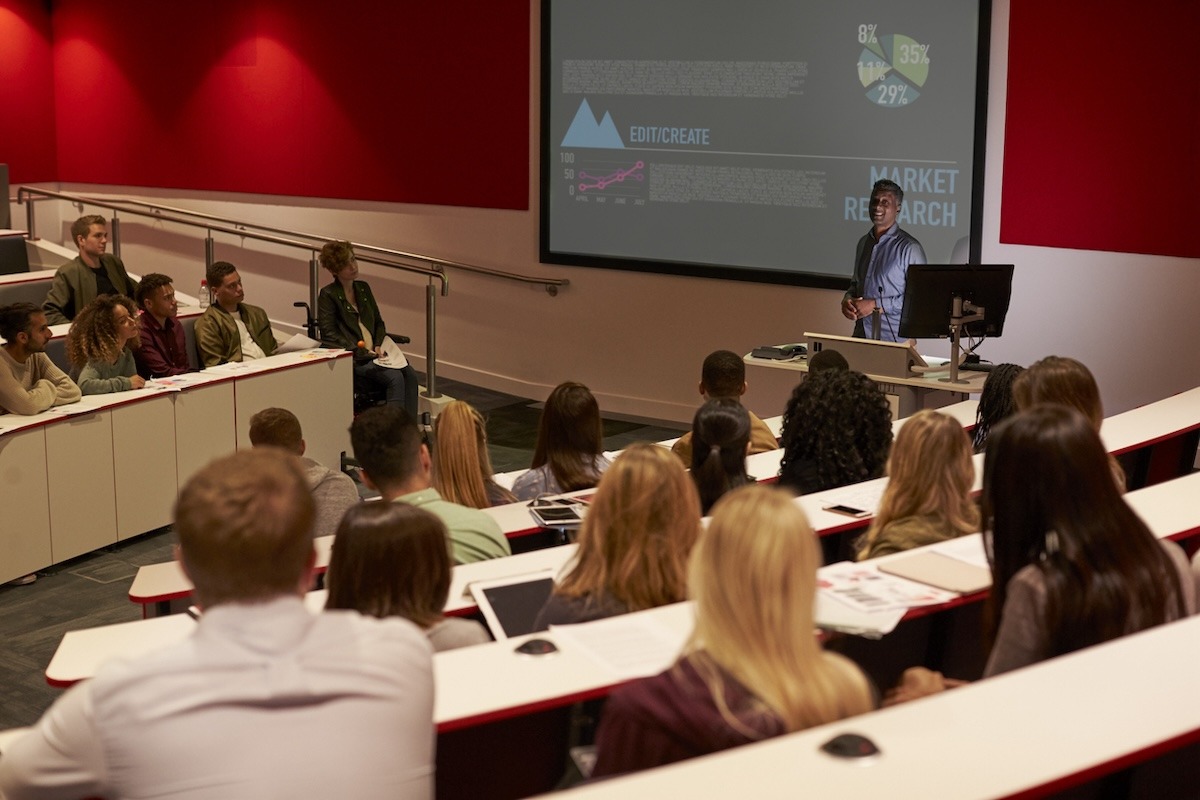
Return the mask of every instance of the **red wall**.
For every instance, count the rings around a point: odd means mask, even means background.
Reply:
[[[41,0],[0,0],[0,163],[8,163],[11,183],[49,181],[57,176],[56,160],[54,100],[50,18]]]
[[[58,122],[58,179],[63,181],[520,209],[528,206],[529,5],[521,0],[369,3],[304,0],[215,0],[174,3],[150,0],[97,3],[92,0],[57,0],[53,12],[55,104]]]
[[[1200,170],[1200,83],[1191,51],[1200,23],[1200,3],[1195,0],[1156,0],[1150,3],[1095,3],[1088,0],[1012,0],[1010,22],[1008,88],[1000,238],[1002,242],[1092,250],[1200,257],[1200,230],[1193,212]]]

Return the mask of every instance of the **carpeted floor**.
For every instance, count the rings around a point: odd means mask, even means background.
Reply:
[[[141,608],[128,600],[128,589],[139,566],[172,559],[173,538],[168,527],[40,571],[37,582],[24,586],[0,586],[0,729],[31,725],[62,691],[47,686],[43,674],[63,635],[68,631],[139,619]],[[446,379],[439,379],[440,392],[471,403],[487,417],[490,453],[496,473],[528,468],[535,443],[541,402],[490,391]],[[681,435],[682,429],[614,420],[604,420],[604,450],[619,450],[636,441],[659,441]]]

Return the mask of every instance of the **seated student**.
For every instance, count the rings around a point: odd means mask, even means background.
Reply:
[[[314,537],[333,534],[346,511],[361,502],[355,482],[344,473],[330,469],[310,458],[304,457],[306,446],[298,418],[291,412],[282,408],[267,408],[256,413],[250,418],[249,437],[253,447],[278,447],[298,457],[314,501],[315,509],[312,533]]]
[[[484,508],[518,501],[513,493],[496,483],[487,446],[486,428],[482,415],[466,402],[452,401],[445,406],[434,422],[433,485],[444,498],[452,502],[475,508]]]
[[[1196,582],[1181,547],[1168,540],[1159,541],[1123,499],[1112,479],[1106,451],[1090,421],[1073,409],[1059,404],[1043,404],[1017,414],[993,431],[986,449],[981,509],[993,582],[987,608],[993,639],[984,677],[1010,671],[1196,613]],[[901,686],[889,694],[889,703],[910,699],[959,683],[919,667],[906,672]]]
[[[699,504],[694,485],[676,458],[660,446],[638,442],[620,453],[602,479],[583,520],[578,539],[579,549],[567,573],[558,582],[538,616],[535,630],[547,625],[584,622],[685,600],[686,562],[700,528]]]
[[[452,565],[446,545],[447,534],[445,525],[428,511],[401,503],[362,503],[349,510],[338,525],[325,582],[329,592],[324,609],[350,609],[374,617],[402,616],[423,630],[436,652],[489,642],[492,638],[478,621],[444,616],[443,611],[449,595]]]
[[[122,295],[101,295],[81,310],[72,323],[68,333],[67,354],[71,363],[79,369],[78,384],[83,395],[110,393],[142,388],[146,381],[137,374],[133,353],[139,343],[139,330],[132,301]]]
[[[794,389],[784,414],[781,442],[784,451],[779,474],[779,484],[801,495],[839,487],[882,476],[892,437],[890,410],[885,396],[875,383],[861,373],[833,369],[811,374]]]
[[[680,659],[664,673],[623,686],[611,694],[600,721],[594,777],[634,771],[711,753],[870,711],[875,704],[869,681],[855,665],[837,654],[824,653],[814,633],[813,612],[819,554],[814,535],[802,511],[781,490],[750,485],[726,494],[715,506],[712,521],[697,542],[688,569],[688,593],[696,603],[694,632]]]
[[[1050,403],[1017,415],[994,433],[985,456],[982,516],[992,522],[984,536],[990,545],[993,586],[989,603],[997,636],[984,675],[993,675],[1192,614],[1196,612],[1196,586],[1181,548],[1168,540],[1159,541],[1120,495],[1109,470],[1107,454],[1091,422],[1069,408]]]
[[[693,420],[690,474],[697,487],[701,505],[701,513],[707,515],[715,502],[728,491],[754,481],[746,472],[746,455],[751,443],[751,414],[734,398],[709,399],[697,412]]]
[[[979,511],[971,494],[975,475],[970,442],[961,424],[947,415],[923,409],[906,420],[891,448],[887,464],[888,482],[881,500],[879,510],[858,546],[858,559],[868,559],[976,532],[980,529]]]
[[[183,326],[177,321],[178,305],[170,276],[151,272],[143,277],[137,291],[135,300],[141,311],[138,316],[140,344],[134,354],[139,376],[148,379],[183,374],[191,370],[187,352]]]
[[[374,619],[343,610],[312,614],[302,599],[311,582],[315,554],[310,536],[312,503],[296,458],[274,449],[254,449],[216,460],[196,473],[182,489],[174,513],[180,563],[194,585],[194,597],[203,611],[192,635],[134,659],[112,661],[60,697],[31,731],[5,748],[0,761],[0,793],[9,799],[105,797],[270,798],[292,797],[429,798],[433,793],[434,758],[433,683],[430,645],[417,627],[402,618]]]
[[[381,387],[386,393],[386,402],[400,404],[415,418],[419,416],[418,399],[419,386],[416,372],[406,363],[402,368],[392,368],[379,365],[376,360],[384,355],[383,344],[387,335],[386,328],[369,284],[357,279],[359,272],[352,245],[345,240],[325,243],[319,254],[320,265],[332,274],[334,281],[321,289],[318,300],[318,318],[322,346],[352,351],[354,355],[354,378],[356,385],[366,384]]]
[[[747,391],[748,385],[745,379],[745,363],[737,354],[727,350],[718,350],[708,355],[703,362],[701,379],[698,386],[700,395],[706,400],[717,398],[729,398],[741,403],[739,398]],[[770,451],[778,448],[778,442],[768,426],[754,414],[748,412],[750,421],[751,454]],[[692,463],[692,433],[688,431],[671,448],[685,465]]]
[[[808,371],[809,375],[828,370],[849,371],[849,363],[839,351],[826,347],[807,358]]]
[[[1066,405],[1079,411],[1092,425],[1095,431],[1099,433],[1104,417],[1104,413],[1098,386],[1090,370],[1079,361],[1068,357],[1048,356],[1033,364],[1014,378],[1012,390],[1016,410],[1024,411],[1042,403],[1056,403]],[[1116,457],[1110,454],[1108,458],[1113,477],[1121,491],[1125,490],[1127,482],[1125,473]]]
[[[976,422],[972,437],[974,453],[984,452],[987,439],[991,429],[1017,411],[1013,392],[1013,385],[1017,377],[1024,371],[1024,367],[1009,363],[1003,363],[995,366],[986,378],[977,407]]]
[[[519,500],[531,500],[543,494],[556,494],[594,487],[610,462],[602,454],[602,424],[598,404],[586,386],[571,381],[557,385],[548,398],[542,411],[531,469],[514,481],[513,492]]]
[[[51,361],[44,351],[52,335],[44,313],[31,303],[17,303],[0,307],[0,335],[6,342],[0,350],[0,413],[35,415],[54,406],[77,402],[81,396],[80,388]]]
[[[356,417],[349,430],[355,457],[361,465],[364,484],[380,491],[385,502],[400,502],[423,508],[441,519],[448,529],[448,545],[456,563],[467,563],[511,555],[510,545],[495,520],[478,510],[444,500],[432,485],[430,449],[422,442],[421,433],[414,419],[401,406],[387,404],[371,408]]]
[[[214,300],[197,321],[194,328],[199,356],[203,366],[210,367],[225,363],[262,358],[274,354],[278,347],[267,314],[262,308],[244,303],[244,289],[236,267],[228,262],[220,261],[212,264],[207,270],[206,279]]]
[[[107,220],[99,215],[86,215],[77,219],[71,226],[71,236],[78,249],[77,257],[57,269],[43,306],[49,325],[70,323],[80,311],[99,296],[107,294],[119,294],[133,299],[139,284],[128,275],[121,259],[106,253],[108,238]]]

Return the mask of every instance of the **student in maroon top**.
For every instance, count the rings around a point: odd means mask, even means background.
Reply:
[[[170,277],[159,273],[151,273],[144,276],[136,293],[135,301],[142,312],[139,316],[141,346],[134,353],[138,374],[147,379],[181,374],[192,370],[187,355],[183,326],[177,320],[178,304]]]
[[[695,602],[695,629],[682,657],[664,673],[623,686],[611,695],[599,725],[594,777],[639,770],[705,754],[864,713],[874,707],[874,694],[866,677],[853,663],[838,655],[824,652],[814,634],[813,611],[820,551],[804,513],[783,490],[758,486],[746,486],[725,494],[714,506],[711,522],[694,547],[689,565],[688,592]]]

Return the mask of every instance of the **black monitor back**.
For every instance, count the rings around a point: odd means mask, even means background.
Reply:
[[[959,297],[985,309],[985,319],[964,325],[963,334],[974,338],[1001,336],[1010,301],[1014,265],[921,265],[909,266],[899,329],[899,337],[916,339],[948,337],[954,297]]]

